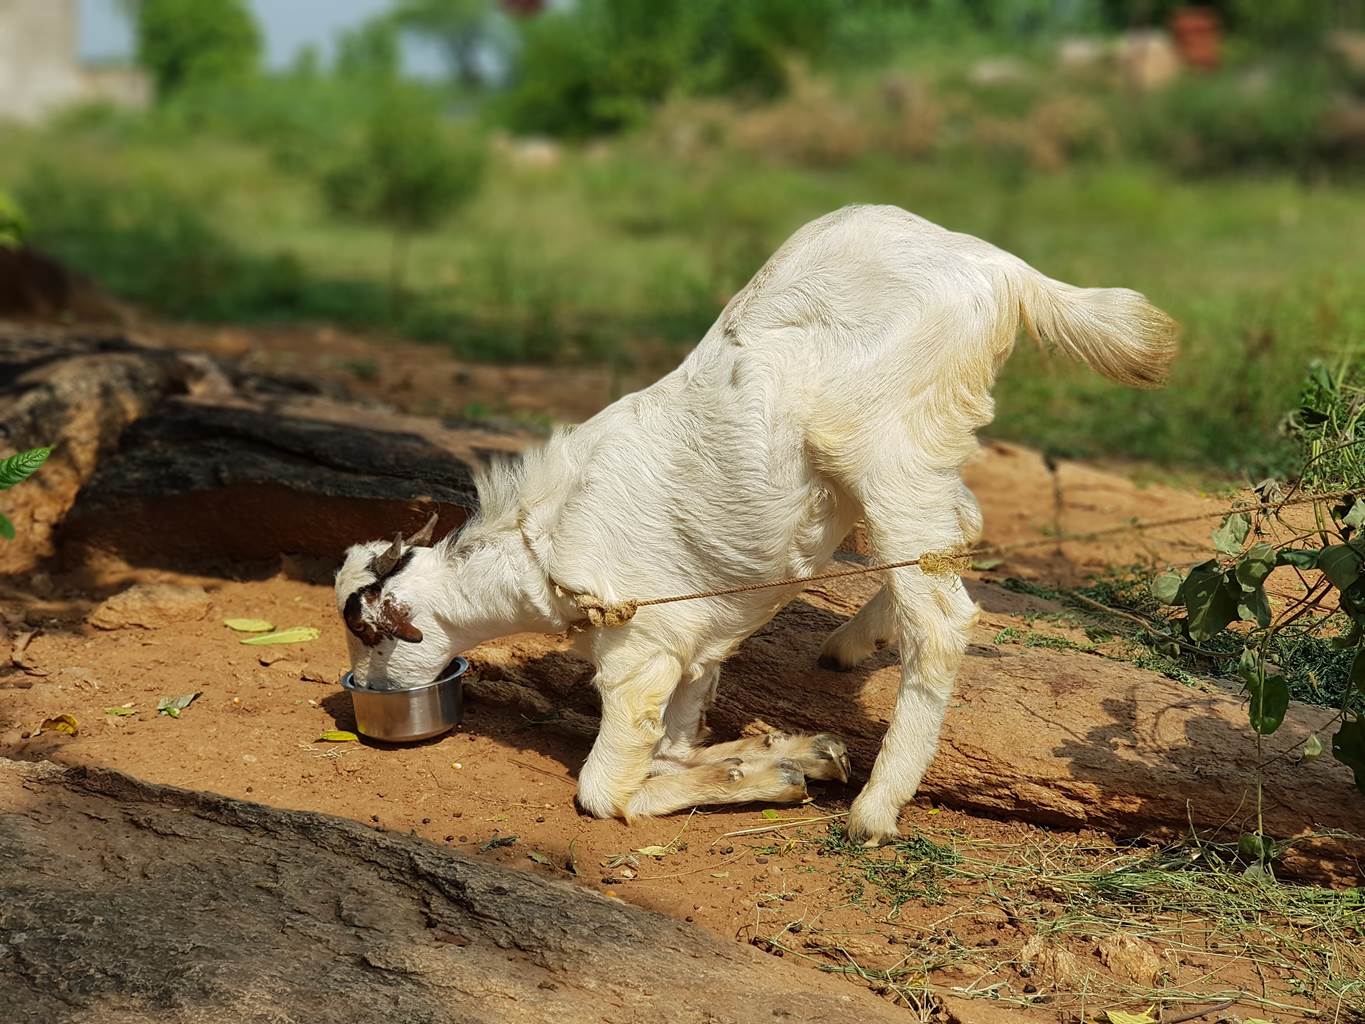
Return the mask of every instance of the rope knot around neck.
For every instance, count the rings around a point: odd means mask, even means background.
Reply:
[[[587,621],[571,624],[570,631],[579,631],[591,627],[606,628],[618,627],[630,621],[638,610],[638,603],[629,601],[610,604],[592,595],[570,590],[552,581],[556,596],[570,600],[584,616]]]

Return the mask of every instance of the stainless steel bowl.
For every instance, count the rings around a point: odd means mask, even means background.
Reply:
[[[462,720],[462,678],[468,669],[468,662],[462,658],[456,658],[447,674],[433,682],[416,688],[384,690],[357,686],[350,671],[341,678],[341,686],[350,692],[358,729],[365,736],[388,742],[411,742],[442,735]]]

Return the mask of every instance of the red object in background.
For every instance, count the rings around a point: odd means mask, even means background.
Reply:
[[[1222,37],[1221,24],[1217,14],[1209,8],[1197,7],[1179,8],[1173,15],[1171,21],[1171,30],[1177,50],[1183,62],[1191,66],[1211,71],[1219,65]]]
[[[545,5],[545,0],[501,0],[502,6],[509,14],[521,17],[530,17],[542,12]]]

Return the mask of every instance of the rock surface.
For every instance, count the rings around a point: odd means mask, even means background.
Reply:
[[[203,619],[211,604],[211,598],[201,586],[160,583],[146,583],[135,585],[108,598],[97,607],[89,619],[90,624],[100,629],[113,630],[128,628],[157,629],[177,622]]]
[[[192,364],[171,353],[144,349],[121,335],[104,332],[86,333],[0,323],[0,449],[4,454],[39,446],[53,446],[55,451],[40,471],[22,485],[4,493],[4,511],[16,526],[17,540],[0,546],[0,574],[29,569],[53,551],[53,534],[74,500],[75,494],[117,444],[127,425],[150,412],[169,395],[187,392],[196,373]]]
[[[1257,752],[1243,700],[1210,684],[1200,690],[1101,655],[993,642],[1007,615],[1046,610],[1047,604],[989,583],[969,584],[983,612],[956,687],[937,755],[919,790],[922,797],[969,812],[1070,828],[1096,828],[1121,837],[1174,838],[1193,827],[1234,843],[1240,830],[1254,826]],[[876,590],[865,576],[820,583],[790,605],[725,663],[716,706],[707,719],[721,738],[770,727],[839,733],[847,739],[855,767],[865,776],[875,758],[900,681],[899,655],[887,649],[850,674],[815,667],[823,638]],[[1265,768],[1265,828],[1281,838],[1329,828],[1365,837],[1365,803],[1348,768],[1328,756],[1306,763],[1282,757]],[[573,671],[551,641],[525,640],[492,656],[502,683],[556,696],[568,726],[592,712],[584,700],[583,671]],[[1295,872],[1359,881],[1365,840],[1349,838],[1308,840],[1286,857]],[[1314,730],[1327,741],[1332,712],[1295,702],[1269,750],[1292,750]]]
[[[471,427],[454,429],[345,400],[344,392],[302,378],[254,373],[229,359],[142,345],[121,334],[9,324],[0,327],[0,444],[6,452],[45,444],[56,449],[38,475],[4,495],[4,511],[15,524],[20,539],[0,547],[0,572],[25,572],[53,554],[60,539],[68,565],[79,564],[92,549],[110,551],[135,564],[151,566],[278,560],[282,553],[336,558],[349,544],[419,527],[433,509],[441,512],[440,530],[454,529],[474,506],[471,466],[490,454],[515,450],[522,438]]]
[[[0,760],[0,858],[7,865],[0,886],[0,997],[13,1024],[289,1024],[307,1022],[466,1024],[501,1022],[724,1024],[765,1020],[811,1022],[903,1020],[905,1015],[861,989],[721,940],[683,923],[573,886],[454,854],[421,839],[369,829],[355,822],[142,783],[119,773]]]
[[[78,498],[62,537],[76,545],[108,549],[139,565],[178,565],[215,560],[272,561],[282,553],[338,557],[349,544],[417,529],[433,509],[440,512],[439,531],[454,529],[467,518],[475,504],[470,465],[477,456],[454,432],[320,399],[254,402],[171,399],[128,430],[118,451],[103,463]]]

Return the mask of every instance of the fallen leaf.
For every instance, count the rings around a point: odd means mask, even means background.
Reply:
[[[117,716],[121,717],[134,715],[138,712],[131,703],[119,706],[104,708],[105,715]]]
[[[766,809],[761,812],[761,816],[766,819],[773,820],[777,819],[779,816],[778,810],[771,809]]]
[[[259,646],[264,645],[300,643],[316,640],[320,635],[320,630],[314,627],[300,626],[280,631],[253,636],[242,640],[241,644]]]
[[[322,733],[317,739],[317,741],[324,742],[341,742],[358,741],[358,737],[356,733],[343,730],[330,730]]]
[[[518,840],[518,836],[513,835],[492,838],[481,846],[481,851],[486,852],[490,850],[508,846],[515,844]]]
[[[79,732],[79,726],[77,720],[69,714],[62,714],[51,718],[45,719],[40,726],[40,731],[50,731],[62,733],[73,736]]]
[[[199,691],[172,698],[161,698],[157,706],[158,713],[167,715],[174,718],[179,718],[182,710],[190,705],[200,695]]]
[[[528,852],[528,856],[532,861],[545,866],[552,866],[551,858],[545,854],[539,851],[535,850]]]
[[[658,858],[662,858],[671,852],[669,847],[654,845],[636,849],[633,852]]]
[[[249,633],[263,633],[270,632],[275,628],[273,624],[266,620],[249,618],[234,618],[223,620],[225,626],[233,631]]]
[[[1156,1019],[1152,1016],[1153,1006],[1139,1014],[1133,1014],[1120,1011],[1110,1010],[1105,1011],[1108,1021],[1112,1024],[1156,1024]]]

